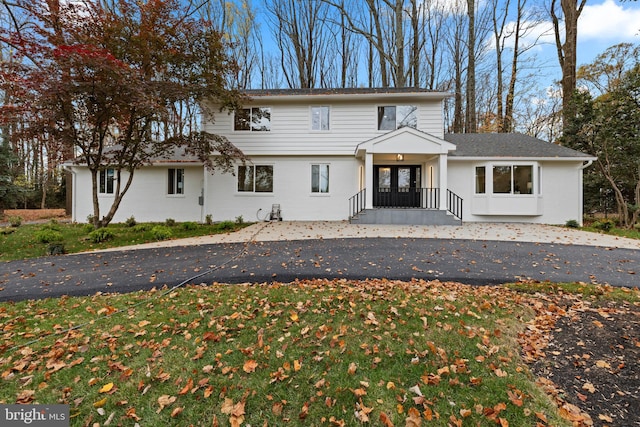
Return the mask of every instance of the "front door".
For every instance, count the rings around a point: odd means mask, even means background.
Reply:
[[[416,165],[388,166],[382,166],[376,165],[374,168],[374,206],[379,207],[420,207],[420,179],[421,167]]]

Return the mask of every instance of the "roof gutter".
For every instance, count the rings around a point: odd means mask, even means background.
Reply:
[[[586,163],[584,163],[581,167],[582,170],[586,169],[588,167],[593,164],[594,159],[589,159],[591,160],[587,160]]]

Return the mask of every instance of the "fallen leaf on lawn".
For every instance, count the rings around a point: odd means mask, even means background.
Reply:
[[[179,414],[183,412],[184,408],[185,407],[178,407],[174,409],[171,414],[171,417],[174,418],[179,415]]]
[[[596,390],[593,384],[589,382],[588,382],[584,384],[583,383],[582,389],[589,391],[590,393],[594,393]]]
[[[351,362],[348,368],[348,374],[350,375],[354,375],[357,369],[357,365],[353,362]]]
[[[114,385],[113,383],[108,383],[106,384],[100,388],[99,393],[107,393],[112,390],[112,389]]]
[[[309,403],[307,402],[306,401],[303,405],[299,414],[299,419],[305,419],[308,415],[309,407]]]
[[[599,420],[607,422],[612,423],[613,421],[612,417],[603,414],[599,414],[598,416]]]
[[[96,408],[100,408],[107,404],[107,399],[106,397],[102,399],[93,403],[93,407]]]
[[[159,413],[161,410],[175,402],[177,398],[175,396],[163,395],[157,399],[159,405],[159,409],[155,412]]]
[[[248,360],[244,363],[243,368],[243,370],[247,373],[251,373],[255,371],[258,365],[258,363],[254,360]]]
[[[382,412],[379,417],[380,421],[384,427],[394,427],[394,425],[389,416]]]
[[[415,408],[413,407],[408,410],[407,414],[408,416],[405,420],[405,426],[408,427],[420,427],[422,423],[422,418],[421,420],[420,412]]]

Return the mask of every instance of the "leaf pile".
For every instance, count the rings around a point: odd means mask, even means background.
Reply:
[[[640,395],[640,307],[638,301],[639,290],[624,290],[620,290],[636,296],[628,301],[607,301],[579,294],[569,294],[551,295],[537,292],[529,302],[536,312],[536,317],[530,321],[521,337],[525,358],[531,365],[541,387],[557,401],[561,416],[576,426],[589,426],[596,425],[625,427],[640,424],[640,413],[636,410]],[[600,294],[609,293],[613,290],[605,286],[590,286],[590,291],[596,290]]]
[[[0,401],[4,403],[70,403],[73,425],[259,425],[313,425],[346,426],[364,424],[390,426],[450,425],[523,426],[563,425],[553,404],[536,385],[520,355],[517,334],[532,315],[520,295],[502,287],[471,287],[454,283],[428,282],[317,280],[283,284],[194,286],[168,293],[155,291],[135,294],[53,299],[0,305],[0,317],[3,343],[0,349]]]

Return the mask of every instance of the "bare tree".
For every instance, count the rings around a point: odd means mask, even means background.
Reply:
[[[320,68],[325,65],[320,63],[319,59],[329,47],[329,32],[325,31],[327,22],[328,5],[322,0],[310,0],[303,2],[292,0],[269,0],[267,7],[272,16],[274,34],[280,50],[282,70],[289,87],[311,88],[316,87]]]
[[[467,0],[468,33],[467,40],[467,70],[466,93],[466,114],[465,129],[466,133],[473,133],[477,132],[476,110],[476,69],[475,65],[476,57],[475,49],[476,45],[475,14],[475,0]]]
[[[577,46],[578,19],[586,3],[586,0],[551,0],[550,10],[554,31],[557,54],[562,73],[562,78],[561,85],[562,89],[563,123],[567,123],[573,115],[571,99],[576,86]],[[564,25],[564,31],[561,27],[560,20],[562,20]],[[560,10],[558,7],[559,2]]]

